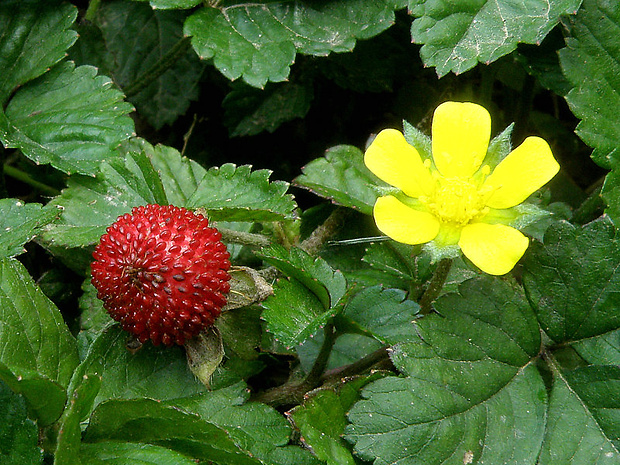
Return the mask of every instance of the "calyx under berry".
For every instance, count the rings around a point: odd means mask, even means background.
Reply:
[[[147,205],[134,208],[131,213],[123,215],[106,230],[93,254],[92,281],[104,306],[113,319],[120,322],[123,328],[143,342],[149,339],[156,345],[184,344],[188,340],[212,325],[226,303],[226,295],[230,289],[228,271],[230,267],[229,255],[217,229],[209,227],[207,218],[183,208],[171,206]]]

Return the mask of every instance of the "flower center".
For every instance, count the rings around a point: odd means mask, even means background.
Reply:
[[[471,181],[455,178],[445,178],[437,175],[435,188],[433,192],[428,198],[423,200],[430,212],[443,222],[458,226],[463,226],[475,219],[487,213],[488,209],[485,205],[485,201],[487,197],[481,190],[478,184]]]

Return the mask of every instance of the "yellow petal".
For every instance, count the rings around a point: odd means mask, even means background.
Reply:
[[[477,104],[466,102],[445,102],[435,109],[432,125],[432,149],[435,165],[441,174],[446,177],[452,177],[469,178],[479,169],[486,155],[490,138],[491,124],[491,117],[485,108]]]
[[[432,180],[429,170],[425,167],[417,150],[408,143],[400,131],[393,129],[385,129],[378,134],[366,151],[364,159],[366,166],[378,177],[389,184],[400,189],[408,196],[416,198],[430,191]]]
[[[508,273],[516,264],[525,252],[529,244],[528,238],[514,228],[500,224],[472,223],[463,228],[459,242],[460,247],[465,256],[484,272],[493,275],[502,275]]]
[[[416,210],[404,204],[393,196],[385,196],[377,199],[373,212],[377,226],[382,232],[391,238],[399,242],[407,244],[420,244],[428,242],[432,240],[436,237],[439,230],[439,222],[431,213]]]
[[[519,204],[553,178],[559,170],[559,165],[554,158],[550,148],[546,141],[538,137],[528,137],[521,145],[514,150],[503,160],[499,164],[486,180],[484,186],[496,189],[487,202],[488,206],[498,209],[510,208]]]

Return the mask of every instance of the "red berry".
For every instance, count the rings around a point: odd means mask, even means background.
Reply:
[[[164,344],[169,346],[175,343],[181,345],[207,327],[211,326],[226,303],[226,295],[229,291],[229,255],[217,229],[209,227],[207,218],[183,208],[171,206],[149,205],[134,208],[131,214],[125,214],[107,229],[93,253],[92,282],[98,291],[98,296],[113,319],[120,322],[123,328],[134,335],[143,343],[150,338],[154,345]]]

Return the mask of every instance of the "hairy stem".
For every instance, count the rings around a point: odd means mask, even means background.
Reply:
[[[330,323],[324,327],[324,340],[318,355],[310,371],[302,381],[290,381],[280,386],[275,387],[257,395],[253,400],[265,403],[275,407],[280,406],[295,405],[302,402],[305,394],[319,385],[329,358],[332,348],[337,336],[334,330],[334,326]]]
[[[437,266],[437,267],[426,290],[423,294],[419,302],[421,308],[420,313],[424,315],[431,313],[433,309],[432,306],[444,285],[452,264],[452,259],[442,259]]]
[[[578,208],[574,211],[571,219],[574,223],[581,224],[587,223],[600,216],[606,205],[601,195],[602,189],[602,182],[593,191],[588,198],[586,198]]]
[[[50,186],[35,180],[31,177],[27,173],[9,165],[4,165],[4,175],[9,176],[13,178],[31,186],[35,188],[45,195],[56,196],[60,194],[60,191]]]
[[[310,371],[303,382],[308,385],[310,389],[316,386],[320,380],[327,365],[327,363],[337,336],[335,332],[333,323],[329,323],[324,328],[324,339],[319,353]]]
[[[357,361],[351,364],[328,371],[322,377],[322,381],[326,384],[331,384],[339,381],[344,378],[360,374],[365,372],[379,364],[383,364],[389,361],[389,357],[388,348],[384,346],[377,350],[369,354]]]
[[[230,229],[217,227],[222,236],[222,240],[225,242],[229,242],[255,247],[268,247],[272,242],[265,236],[258,234],[232,230]]]
[[[327,241],[331,237],[342,227],[346,218],[350,212],[349,210],[342,208],[336,208],[329,216],[324,223],[317,227],[308,238],[301,242],[300,248],[311,255],[316,255]]]

